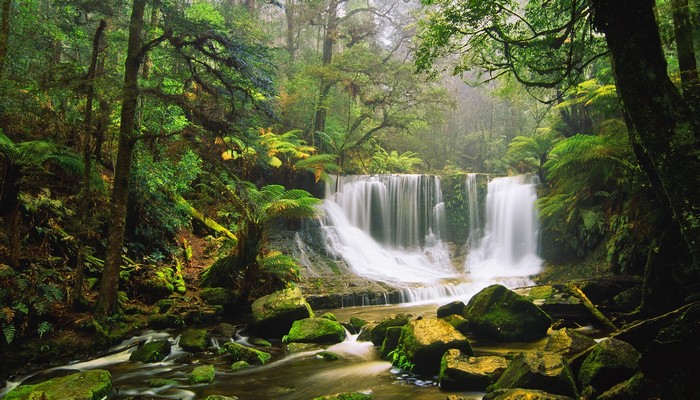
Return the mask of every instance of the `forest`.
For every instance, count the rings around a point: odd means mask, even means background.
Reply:
[[[465,179],[475,175],[483,193],[500,177],[528,176],[536,185],[537,257],[554,288],[570,281],[635,282],[637,296],[631,308],[607,312],[594,295],[580,293],[595,318],[635,345],[645,379],[628,397],[606,397],[581,382],[570,398],[690,398],[700,390],[693,378],[700,330],[700,0],[0,0],[0,377],[10,388],[11,378],[70,360],[92,358],[144,330],[180,330],[223,321],[248,326],[257,299],[301,287],[308,298],[367,284],[373,300],[390,282],[351,283],[342,256],[334,256],[314,233],[326,228],[324,199],[341,188],[341,177],[437,176],[445,200],[435,200],[448,214],[441,234],[435,216],[424,217],[460,271],[473,242],[468,230],[485,212],[470,211]],[[422,367],[416,355],[404,357],[403,346],[381,355],[399,368]],[[332,267],[326,280],[310,266],[320,259]],[[427,200],[440,186],[418,189]],[[429,234],[414,245],[427,253]]]

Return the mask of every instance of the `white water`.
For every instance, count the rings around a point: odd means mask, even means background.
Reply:
[[[499,265],[491,276],[480,264],[475,268],[476,274],[466,274],[454,267],[443,239],[446,214],[438,178],[421,175],[391,175],[363,176],[341,176],[332,184],[328,185],[323,206],[325,214],[321,222],[327,251],[337,259],[343,259],[354,273],[368,279],[385,282],[399,289],[402,302],[434,301],[447,298],[468,298],[483,288],[495,282],[511,287],[524,286],[531,283],[526,277],[533,270],[518,267],[517,271],[527,272],[502,273],[511,269],[512,265]],[[478,209],[474,208],[474,217],[469,221],[478,221]],[[474,243],[485,244],[490,243],[485,239],[479,240],[474,239]],[[537,218],[529,211],[529,218]],[[501,218],[498,213],[494,213],[495,218]]]

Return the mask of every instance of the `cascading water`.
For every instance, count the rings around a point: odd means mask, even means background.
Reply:
[[[477,280],[514,277],[527,277],[539,273],[542,261],[537,255],[538,231],[538,222],[535,204],[537,199],[535,187],[537,183],[534,177],[523,175],[518,176],[496,178],[489,182],[486,200],[486,222],[483,235],[478,244],[470,249],[466,262],[466,271]],[[530,284],[526,281],[522,284]]]
[[[528,285],[530,281],[520,277],[534,273],[529,269],[521,269],[525,273],[500,274],[488,275],[481,270],[481,264],[473,268],[478,274],[465,273],[453,265],[444,241],[445,212],[439,178],[422,175],[385,175],[371,176],[363,175],[358,176],[340,176],[332,183],[327,186],[323,207],[324,213],[321,223],[327,252],[335,258],[344,260],[354,273],[365,278],[386,283],[397,288],[401,292],[400,302],[413,302],[454,297],[468,298],[487,285],[498,282],[510,287]],[[470,229],[473,252],[482,251],[480,246],[490,244],[490,238],[486,236],[479,241],[478,207],[475,200],[469,220],[475,223]],[[487,235],[491,218],[508,219],[513,216],[502,217],[495,213],[487,215]],[[488,256],[473,260],[489,260],[495,257]],[[528,217],[537,218],[531,211]],[[496,242],[493,246],[500,246],[502,242]],[[519,253],[510,258],[520,258]]]

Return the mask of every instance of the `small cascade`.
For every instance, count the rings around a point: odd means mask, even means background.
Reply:
[[[478,280],[514,277],[526,277],[540,273],[542,261],[537,254],[538,233],[539,229],[535,204],[537,197],[535,188],[537,183],[536,177],[521,176],[494,178],[488,185],[488,192],[486,198],[486,219],[483,236],[469,251],[465,267],[472,277]]]
[[[466,176],[465,186],[467,197],[469,224],[469,229],[467,238],[467,249],[473,249],[477,247],[480,241],[482,235],[479,208],[476,174],[471,173]]]

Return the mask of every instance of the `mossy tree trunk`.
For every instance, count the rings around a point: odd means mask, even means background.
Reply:
[[[650,267],[663,269],[658,273],[671,274],[681,286],[683,298],[698,293],[700,286],[700,173],[700,116],[694,113],[669,78],[654,12],[655,0],[592,0],[595,26],[604,33],[610,51],[616,83],[628,127],[630,138],[643,169],[650,181],[660,205],[672,217],[667,221],[669,230],[677,232],[689,257],[687,262],[680,253],[670,255],[675,259],[654,263]]]

